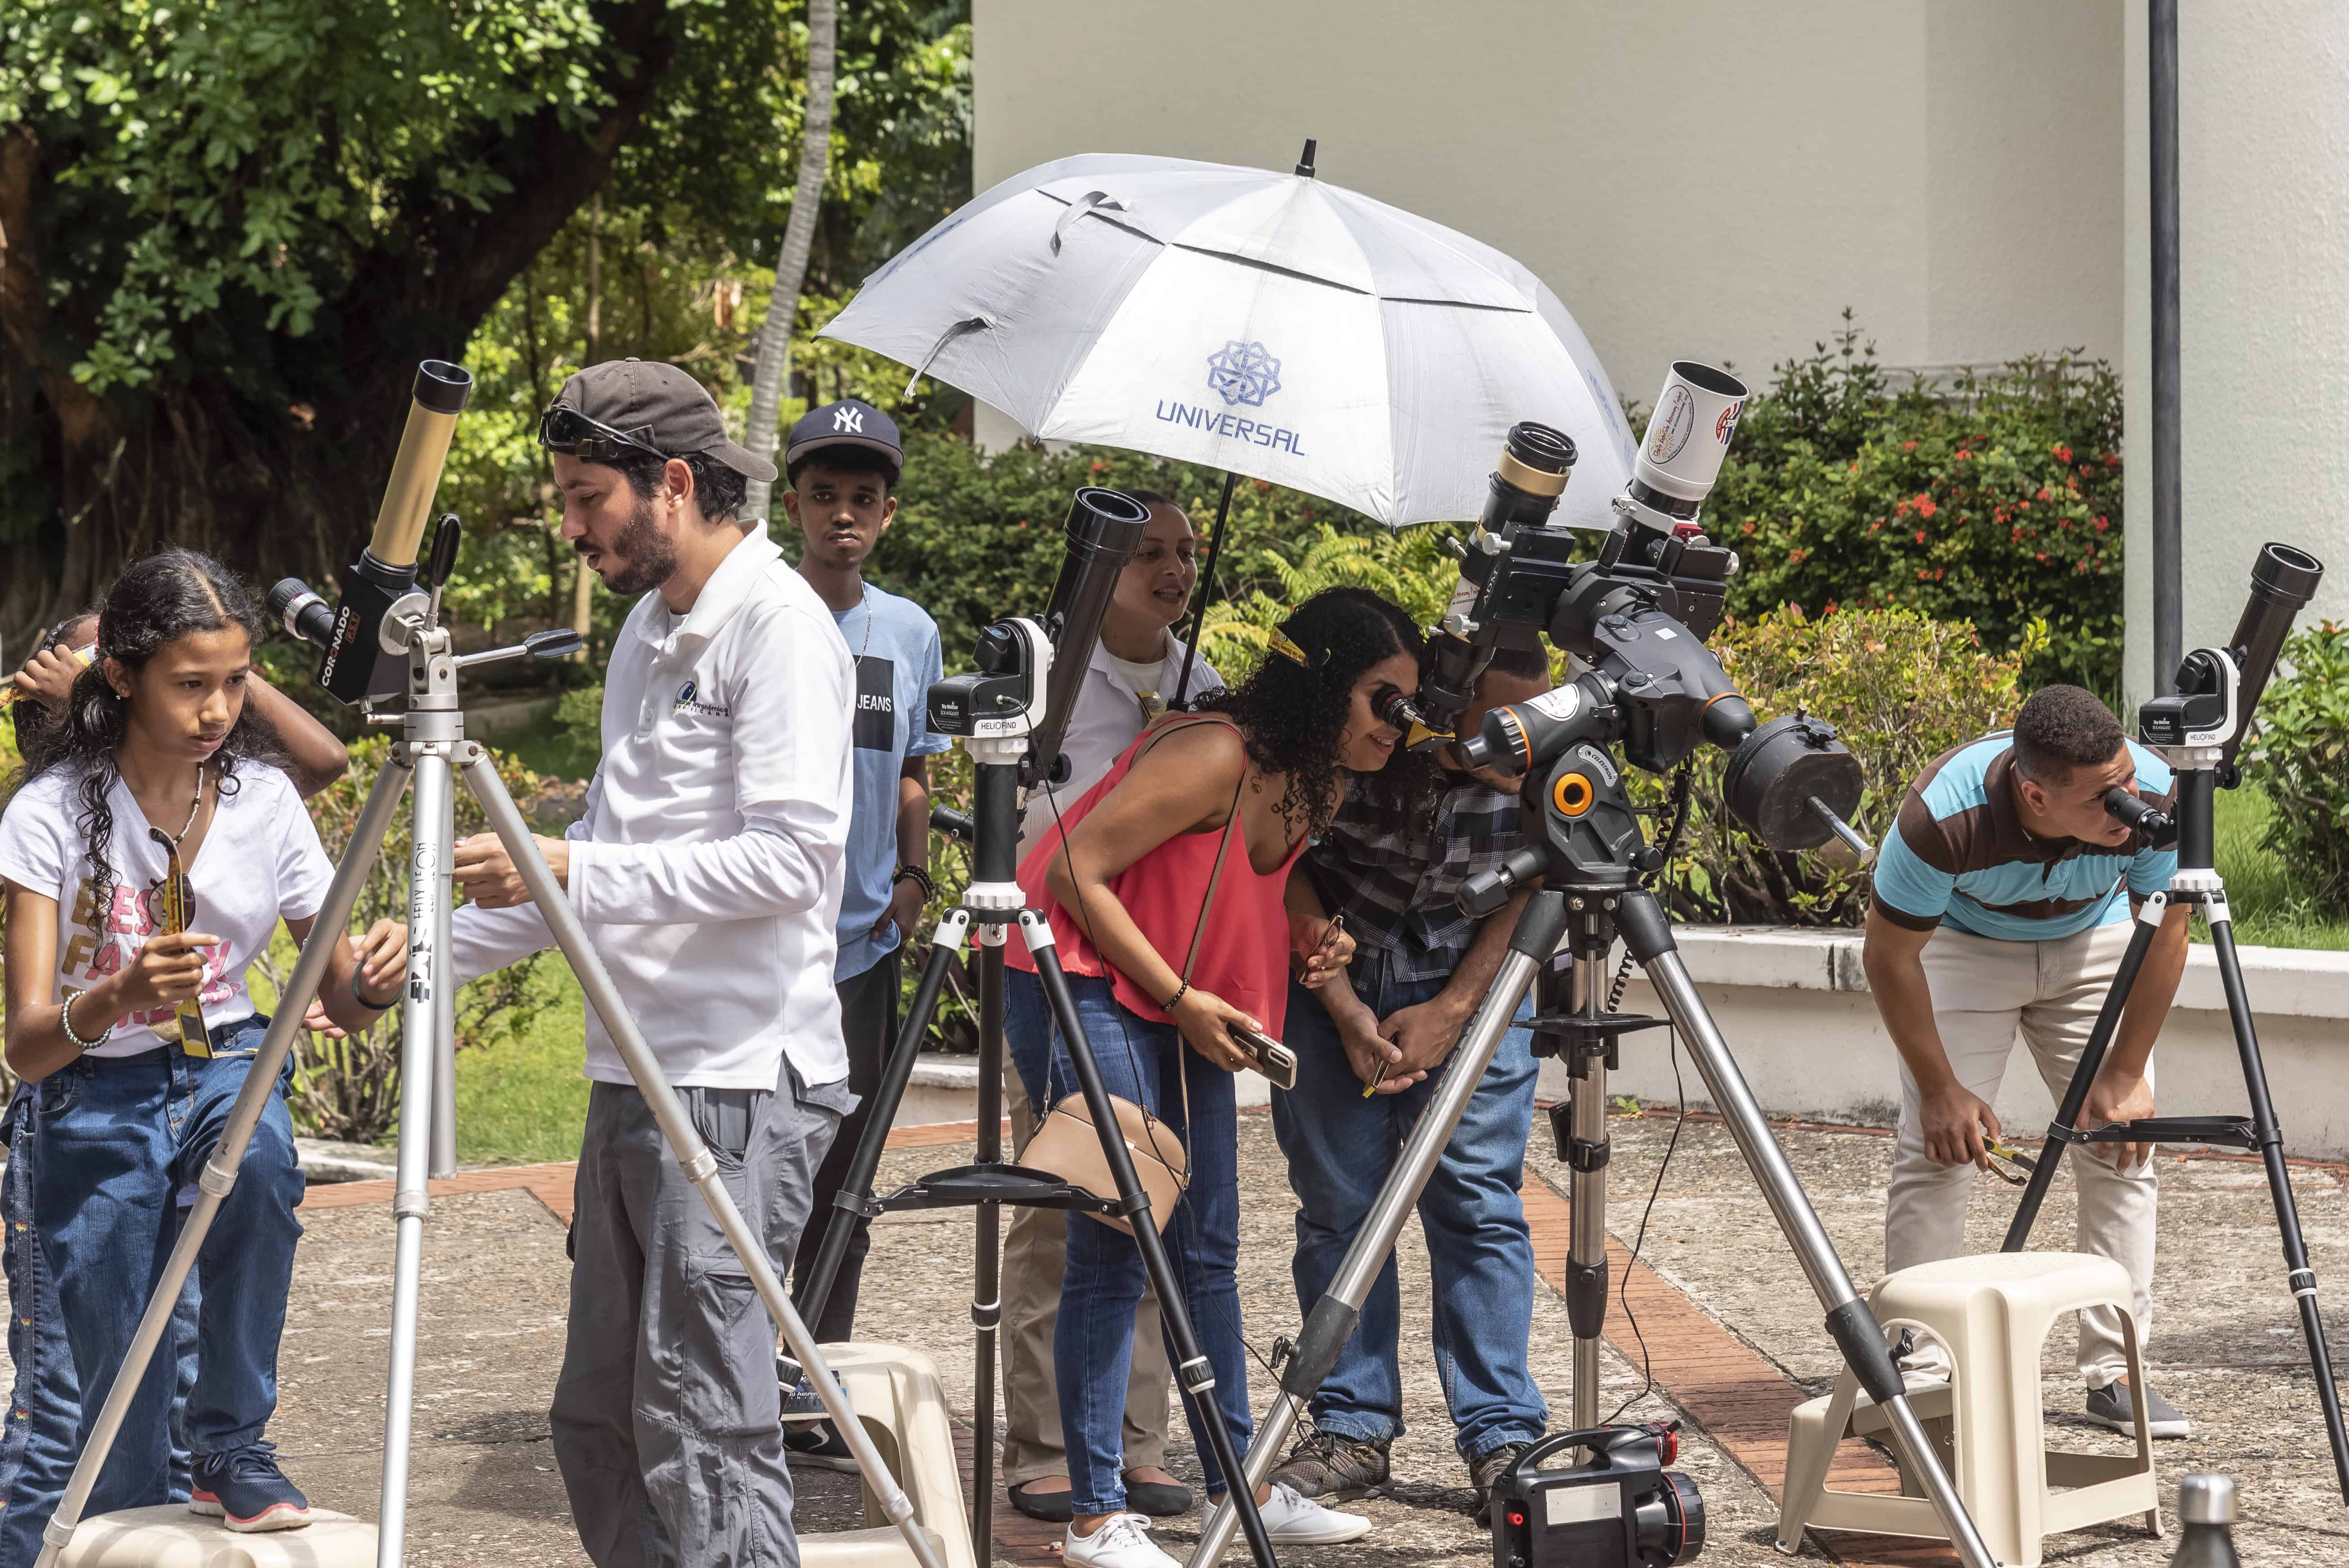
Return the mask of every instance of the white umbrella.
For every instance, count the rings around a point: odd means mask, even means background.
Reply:
[[[1531,418],[1567,432],[1580,453],[1562,509],[1568,524],[1608,526],[1608,504],[1629,478],[1635,442],[1604,369],[1563,305],[1529,270],[1483,243],[1311,176],[1159,157],[1089,154],[1047,163],[991,187],[877,270],[823,333],[916,367],[1004,410],[1037,438],[1104,444],[1226,469],[1322,496],[1392,524],[1475,516],[1506,427]]]
[[[1321,496],[1394,525],[1475,516],[1508,425],[1533,419],[1567,432],[1579,454],[1560,521],[1601,528],[1631,469],[1635,443],[1603,367],[1561,303],[1531,272],[1487,244],[1311,176],[1311,142],[1295,174],[1161,157],[1092,153],[1050,162],[999,183],[966,204],[876,271],[823,334],[883,353],[1001,409],[1038,438],[1103,444],[1220,468]],[[1206,589],[1225,519],[1220,509],[1201,587]]]

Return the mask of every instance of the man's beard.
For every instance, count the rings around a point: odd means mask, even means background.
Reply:
[[[656,526],[651,497],[636,497],[630,518],[616,539],[610,552],[624,562],[617,574],[606,578],[607,588],[616,595],[637,596],[660,587],[677,571],[677,554],[673,541]]]

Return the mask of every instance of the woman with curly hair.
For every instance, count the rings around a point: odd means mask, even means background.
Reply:
[[[1111,1093],[1141,1106],[1184,1138],[1190,1179],[1165,1236],[1195,1330],[1212,1366],[1221,1416],[1243,1449],[1252,1429],[1236,1277],[1238,1219],[1234,1072],[1250,1062],[1233,1029],[1278,1038],[1293,968],[1309,988],[1340,975],[1351,943],[1288,901],[1289,869],[1311,836],[1337,812],[1349,774],[1372,775],[1400,811],[1432,797],[1433,769],[1400,752],[1401,734],[1378,713],[1389,695],[1416,686],[1424,640],[1401,608],[1364,589],[1335,589],[1308,599],[1281,625],[1263,666],[1237,689],[1147,728],[1097,784],[1054,822],[1021,865],[1020,882],[1030,905],[1046,909],[1088,1041]],[[1054,1357],[1072,1493],[1063,1560],[1094,1568],[1170,1568],[1174,1561],[1147,1540],[1147,1516],[1128,1511],[1120,1443],[1134,1320],[1145,1272],[1133,1241],[1103,1222],[1071,1212]],[[1277,1543],[1330,1543],[1364,1534],[1367,1520],[1326,1510],[1283,1486],[1258,1490],[1266,1527]],[[1053,1106],[1077,1089],[1065,1042],[1053,1031],[1022,1030],[1011,1045],[1032,1104]],[[1226,1484],[1204,1438],[1198,1445],[1211,1498]],[[1185,1397],[1185,1413],[1197,1433],[1202,1417]],[[1032,968],[1015,943],[1013,964]]]
[[[7,905],[5,1060],[32,1088],[33,1221],[55,1280],[81,1399],[73,1447],[86,1444],[181,1223],[175,1194],[212,1155],[269,1022],[256,1012],[245,974],[283,921],[297,941],[307,939],[333,872],[313,826],[245,693],[259,617],[244,587],[210,556],[171,549],[136,564],[113,587],[101,611],[94,662],[80,672],[31,773],[0,815],[0,873]],[[264,1433],[275,1404],[275,1369],[304,1189],[280,1079],[201,1256],[200,1357],[185,1422],[193,1460],[193,1509],[246,1532],[305,1524],[307,1501],[279,1469]],[[92,1513],[165,1502],[169,1491],[173,1357],[152,1359],[90,1500]],[[340,937],[320,997],[337,1026],[362,1029],[391,1004],[406,956],[380,921],[362,950]]]

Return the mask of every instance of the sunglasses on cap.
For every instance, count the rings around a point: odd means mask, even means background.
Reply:
[[[665,462],[671,456],[649,442],[650,426],[641,427],[635,432],[624,432],[588,417],[575,408],[559,403],[550,405],[542,417],[538,441],[543,447],[592,462],[613,463],[630,457],[649,457]]]

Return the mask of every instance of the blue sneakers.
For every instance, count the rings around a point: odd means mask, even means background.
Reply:
[[[277,1463],[274,1443],[259,1441],[225,1453],[195,1456],[190,1509],[196,1514],[221,1518],[229,1530],[240,1532],[258,1532],[302,1528],[311,1521],[307,1498],[285,1478]]]

